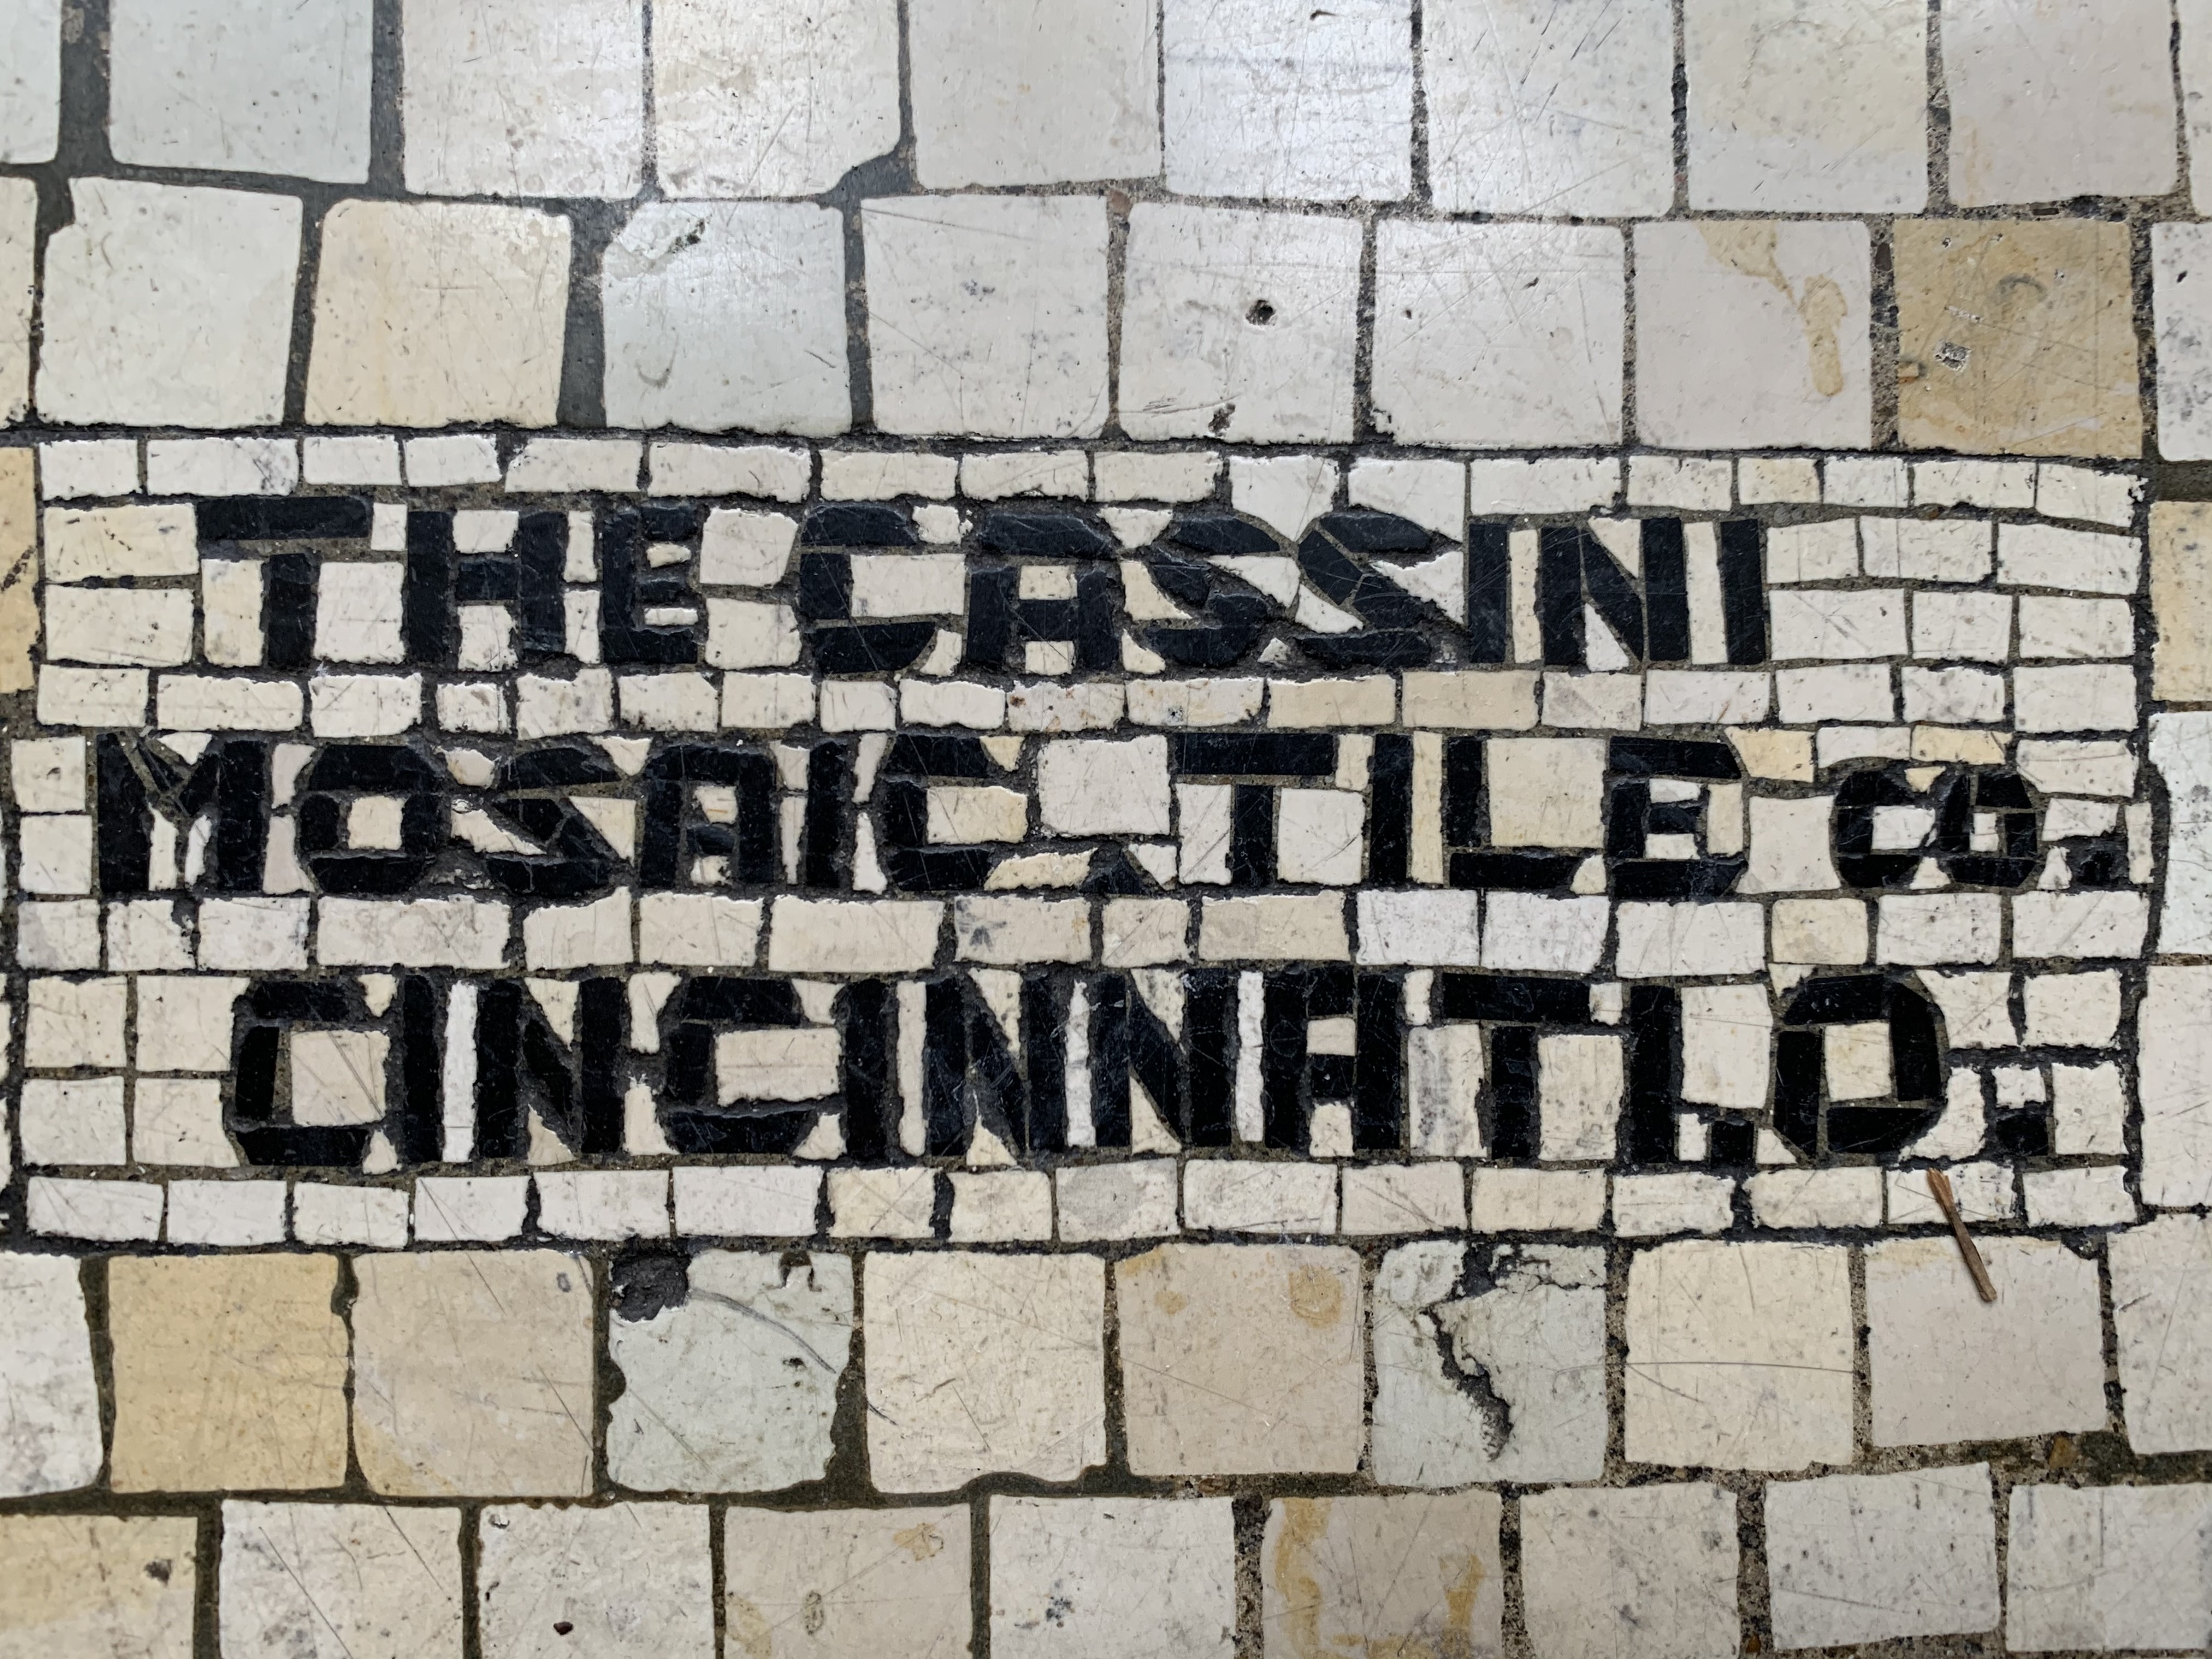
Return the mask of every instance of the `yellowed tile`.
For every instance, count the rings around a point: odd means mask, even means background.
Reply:
[[[377,1492],[406,1496],[579,1497],[591,1491],[594,1403],[591,1266],[580,1258],[550,1250],[414,1253],[370,1255],[356,1263],[361,1286],[353,1316],[358,1346],[354,1419],[358,1456],[368,1482]]]
[[[2121,224],[2071,221],[2021,222],[1899,220],[1893,230],[1899,326],[1899,432],[1905,446],[1972,453],[2131,457],[2141,454],[2143,437],[2130,284],[2129,231]]]
[[[133,1518],[51,1516],[0,1516],[0,1659],[60,1659],[112,1656],[118,1659],[186,1659],[192,1653],[197,1522],[189,1517]]]
[[[1300,1471],[1352,1472],[1364,1442],[1363,1320],[1358,1257],[1348,1249],[1323,1247],[1170,1244],[1117,1264],[1115,1270],[1130,1467],[1138,1474],[1251,1474]]]
[[[1504,1574],[1498,1545],[1502,1503],[1494,1492],[1474,1492],[1392,1496],[1276,1499],[1270,1509],[1261,1553],[1265,1652],[1270,1659],[1300,1659],[1312,1654],[1493,1656],[1501,1651]]]
[[[296,1490],[339,1486],[346,1474],[345,1382],[349,1346],[343,1324],[331,1309],[338,1264],[329,1255],[263,1255],[159,1259],[118,1258],[109,1267],[109,1293],[116,1407],[111,1479],[118,1490]]]

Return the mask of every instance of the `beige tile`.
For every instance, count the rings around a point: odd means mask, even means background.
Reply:
[[[874,1484],[885,1492],[947,1491],[985,1474],[1010,1470],[1050,1480],[1069,1480],[1105,1459],[1103,1265],[1096,1256],[933,1252],[875,1254],[864,1267],[870,1468]]]
[[[2105,1370],[2097,1267],[2054,1240],[1983,1238],[1978,1246],[1999,1297],[1995,1304],[1983,1304],[1960,1268],[1955,1244],[1947,1237],[1886,1240],[1864,1252],[1872,1443],[1892,1446],[2015,1438],[2064,1430],[2098,1431],[2106,1427]]]
[[[1271,1505],[1261,1555],[1264,1651],[1268,1659],[1302,1659],[1319,1654],[1435,1655],[1469,1659],[1501,1653],[1504,1576],[1498,1549],[1501,1500],[1492,1492],[1472,1491],[1449,1494],[1276,1499]]]
[[[355,1428],[357,1455],[369,1486],[377,1492],[405,1496],[580,1496],[591,1491],[594,1405],[591,1267],[579,1258],[552,1251],[455,1252],[368,1255],[356,1265]]]
[[[122,1519],[91,1516],[0,1516],[0,1659],[187,1659],[192,1654],[197,1522],[189,1517]]]
[[[1639,1252],[1632,1263],[1626,1316],[1625,1455],[1634,1462],[1782,1471],[1851,1461],[1853,1454],[1853,1356],[1847,1250],[1837,1247],[1692,1241]]]
[[[1980,453],[2130,457],[2142,453],[2142,432],[2130,274],[2130,233],[2124,225],[2070,221],[2042,222],[1900,220],[1893,228],[1899,319],[1899,434],[1906,447]]]
[[[2152,507],[2150,523],[2150,596],[2155,623],[2152,696],[2169,702],[2212,702],[2212,502],[2160,502]]]
[[[1116,1265],[1123,1390],[1131,1468],[1141,1474],[1351,1472],[1358,1463],[1363,1441],[1364,1376],[1359,1266],[1354,1252],[1333,1247],[1170,1244]]]
[[[305,1489],[339,1486],[346,1474],[346,1331],[332,1308],[338,1263],[331,1255],[263,1255],[115,1259],[109,1267],[109,1326],[112,1340],[116,1409],[111,1480],[118,1490]]]
[[[971,1624],[971,1522],[967,1507],[790,1512],[732,1507],[725,1516],[726,1650],[732,1659],[876,1659],[892,1652],[915,1659],[962,1659],[969,1652]]]

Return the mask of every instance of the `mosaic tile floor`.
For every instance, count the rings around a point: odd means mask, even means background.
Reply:
[[[0,23],[0,1659],[1717,1659],[1776,1650],[1929,1655],[2212,1650],[2212,6],[2204,0],[8,0]]]

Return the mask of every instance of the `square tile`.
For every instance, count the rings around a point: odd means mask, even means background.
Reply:
[[[370,1488],[397,1496],[581,1496],[592,1489],[593,1396],[591,1267],[579,1257],[544,1250],[374,1254],[356,1261],[354,1445]]]
[[[1528,1494],[1521,1506],[1522,1599],[1532,1648],[1543,1659],[1725,1659],[1739,1651],[1737,1499],[1721,1487],[1700,1484],[1554,1490]]]
[[[1347,441],[1353,430],[1352,392],[1362,235],[1356,221],[1339,218],[1145,202],[1131,213],[1121,339],[1119,394],[1121,425],[1133,439],[1213,437],[1232,442]]]
[[[294,1490],[337,1486],[346,1478],[345,1388],[348,1371],[348,1333],[331,1307],[337,1280],[336,1257],[326,1255],[253,1255],[114,1259],[108,1266],[109,1324],[113,1348],[116,1410],[111,1480],[119,1491]]]
[[[876,420],[886,432],[1008,438],[1096,436],[1108,416],[1106,214],[1097,198],[910,197],[863,204]]]
[[[271,424],[283,418],[301,241],[301,210],[298,200],[276,195],[96,179],[70,180],[71,222],[46,240],[40,301],[42,338],[34,394],[39,413],[58,422],[155,424],[216,428]]]
[[[1662,215],[1673,200],[1672,17],[1664,0],[1568,0],[1563,4],[1500,6],[1474,0],[1431,0],[1423,7],[1421,49],[1432,196],[1443,212],[1601,217]]]
[[[644,83],[643,9],[635,0],[538,0],[520,8],[491,0],[404,0],[402,19],[404,71],[401,98],[406,188],[419,195],[623,198],[636,193],[642,176]]]
[[[875,1659],[892,1651],[915,1659],[964,1659],[971,1649],[971,1522],[968,1507],[778,1511],[732,1506],[724,1512],[726,1623],[729,1650],[738,1655],[775,1654],[791,1659]]]
[[[810,196],[828,190],[854,166],[893,149],[898,140],[898,20],[896,0],[829,0],[800,8],[770,0],[655,0],[652,21],[655,170],[666,193],[675,198]]]
[[[1146,0],[1065,0],[1048,11],[1012,12],[987,0],[943,0],[908,14],[916,176],[926,189],[1157,176],[1161,157],[1155,8]]]
[[[1993,1305],[1979,1300],[1949,1237],[1885,1240],[1864,1253],[1874,1444],[1889,1446],[2019,1438],[2064,1430],[2096,1431],[2106,1426],[2102,1326],[2097,1267],[2055,1241],[1986,1237],[1978,1243],[1999,1298]]]
[[[1501,1653],[1504,1575],[1498,1547],[1502,1502],[1492,1492],[1277,1499],[1270,1504],[1261,1551],[1262,1652],[1279,1659],[1344,1652],[1492,1656]]]
[[[986,1474],[1012,1472],[1048,1480],[1072,1480],[1106,1457],[1103,1334],[1104,1269],[1096,1256],[930,1252],[902,1255],[878,1251],[866,1260],[868,1441],[872,1480],[889,1492],[945,1492]]]
[[[1131,1468],[1143,1474],[1350,1472],[1358,1462],[1364,1437],[1361,1298],[1357,1254],[1331,1247],[1169,1244],[1115,1264],[1123,1393]]]
[[[540,428],[554,422],[564,352],[569,259],[569,224],[563,216],[491,204],[349,201],[339,204],[324,219],[306,400],[308,422],[416,427],[496,421]]]
[[[109,52],[109,143],[116,160],[137,166],[263,173],[344,184],[368,180],[370,148],[371,8],[366,0],[127,0],[112,13]]]
[[[1371,1465],[1375,1479],[1387,1486],[1442,1487],[1485,1481],[1538,1482],[1595,1480],[1604,1471],[1607,1413],[1604,1397],[1605,1267],[1601,1250],[1548,1244],[1498,1245],[1437,1239],[1401,1246],[1385,1255],[1376,1279]],[[1480,1376],[1486,1386],[1470,1389],[1466,1380]]]
[[[1832,1246],[1687,1241],[1639,1252],[1631,1265],[1628,1304],[1625,1455],[1634,1462],[1782,1471],[1851,1461],[1853,1455],[1853,1360],[1847,1250]]]
[[[1802,7],[1787,0],[1688,0],[1684,10],[1690,204],[1695,209],[1774,212],[1919,212],[1927,201],[1927,14],[1908,4]]]
[[[2202,1565],[2212,1550],[2212,1488],[2203,1485],[2120,1486],[2087,1489],[2025,1482],[2011,1489],[2005,1646],[2011,1651],[2178,1650],[2197,1647],[2212,1624],[2212,1589]]]
[[[2126,226],[2081,221],[1902,221],[1892,228],[1899,336],[1899,431],[1906,447],[1990,453],[2132,457],[2142,450],[2142,434]]]
[[[600,290],[605,335],[606,416],[611,425],[716,432],[737,428],[826,437],[850,426],[843,231],[837,214],[811,204],[657,204],[643,205],[616,237],[603,263]]]
[[[460,1659],[463,1611],[459,1510],[368,1505],[230,1503],[224,1504],[218,1626],[225,1654],[301,1659],[370,1659],[371,1655],[421,1656],[421,1659]]]
[[[65,1659],[126,1655],[131,1659],[189,1659],[192,1653],[198,1522],[191,1516],[120,1518],[79,1516],[0,1515],[0,1556],[10,1569],[0,1580],[0,1656],[6,1659]]]
[[[1606,444],[1620,441],[1625,341],[1625,283],[1621,236],[1613,228],[1454,224],[1389,220],[1377,228],[1373,398],[1376,424],[1402,443],[1484,448]]]
[[[550,1505],[486,1508],[480,1514],[477,1588],[481,1649],[486,1659],[555,1659],[583,1652],[613,1659],[714,1659],[716,1652],[709,1534],[710,1515],[705,1504],[617,1504],[602,1507]]]
[[[681,1264],[664,1256],[617,1272],[607,1355],[623,1376],[624,1390],[611,1405],[606,1440],[608,1475],[623,1487],[643,1492],[769,1491],[823,1478],[830,1463],[836,1390],[849,1359],[854,1310],[851,1260],[826,1251],[809,1255],[708,1250]],[[754,1231],[739,1221],[728,1231]]]
[[[1298,0],[1164,0],[1162,21],[1165,173],[1169,190],[1185,195],[1312,200],[1395,200],[1410,190],[1413,58],[1411,0],[1349,0],[1319,9]]]
[[[1664,448],[1865,447],[1870,442],[1872,411],[1869,372],[1870,253],[1865,227],[1856,222],[1700,221],[1694,223],[1644,223],[1636,227],[1638,437]]]
[[[1237,1599],[1233,1516],[1229,1498],[1170,1499],[1122,1498],[1060,1499],[992,1497],[989,1502],[991,1651],[997,1659],[1049,1659],[1053,1656],[1082,1656],[1082,1659],[1227,1659],[1235,1650]]]
[[[2091,10],[2066,5],[2021,7],[2003,0],[1956,0],[1945,9],[1941,32],[1944,73],[1951,106],[1948,178],[1952,198],[1963,207],[2063,200],[2081,196],[2154,196],[2164,194],[2178,182],[2171,14],[2155,0],[2116,0]]]
[[[1778,1648],[1820,1647],[1993,1630],[1999,1617],[1991,1480],[1986,1463],[1886,1475],[1844,1475],[1768,1486],[1765,1504],[1772,1630]]]

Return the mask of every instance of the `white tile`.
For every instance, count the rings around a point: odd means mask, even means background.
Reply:
[[[1048,11],[1010,12],[985,0],[942,0],[908,15],[916,174],[925,189],[1157,176],[1160,167],[1158,64],[1153,6],[1146,0],[1067,0]]]
[[[851,422],[846,352],[843,233],[837,214],[807,204],[709,204],[658,202],[640,209],[608,249],[600,281],[605,338],[605,407],[609,423],[624,427],[676,426],[699,431],[749,430],[823,436],[843,432]]]
[[[854,166],[890,150],[898,141],[898,24],[895,0],[813,0],[800,5],[777,0],[656,0],[652,22],[656,167],[663,188],[672,197],[782,197],[813,195],[829,189]]]
[[[113,14],[109,44],[109,143],[116,160],[133,165],[284,174],[334,183],[362,183],[368,176],[370,133],[371,8],[367,0],[163,0],[161,4],[125,4]]]
[[[2124,1486],[2079,1489],[2051,1483],[2023,1483],[2012,1487],[2008,1547],[2006,1645],[2012,1651],[2189,1649],[2198,1644],[2212,1622],[2212,1594],[2200,1564],[2212,1547],[2212,1489],[2202,1485]]]
[[[482,1650],[497,1659],[534,1659],[573,1651],[588,1651],[609,1659],[710,1659],[715,1649],[708,1510],[703,1504],[620,1503],[603,1507],[562,1505],[492,1507],[480,1512],[477,1592]]]
[[[1684,13],[1690,204],[1693,209],[1772,212],[1917,212],[1927,198],[1927,13],[1897,0],[1862,0],[1813,9],[1773,0],[1689,0]]]
[[[33,1233],[109,1242],[151,1242],[159,1237],[166,1192],[161,1184],[106,1179],[72,1179],[32,1177],[27,1184],[26,1218]]]
[[[1376,1277],[1374,1340],[1376,1390],[1372,1410],[1373,1475],[1384,1485],[1443,1488],[1475,1482],[1589,1480],[1601,1474],[1604,1461],[1605,1277],[1602,1252],[1594,1249],[1434,1241],[1402,1246],[1385,1255]],[[1488,1380],[1486,1395],[1464,1389],[1460,1379],[1475,1374]]]
[[[362,1659],[372,1652],[410,1653],[428,1659],[456,1659],[461,1650],[463,1606],[459,1510],[352,1504],[225,1503],[218,1613],[224,1650],[239,1655],[287,1653],[305,1659]]]
[[[1167,186],[1179,194],[1314,200],[1397,199],[1410,189],[1413,52],[1410,0],[1349,0],[1330,8],[1314,8],[1298,0],[1165,0],[1163,15],[1164,116]]]
[[[1427,113],[1430,177],[1436,205],[1444,212],[1602,217],[1663,215],[1673,200],[1672,17],[1662,0],[1572,0],[1567,4],[1482,4],[1474,0],[1431,0],[1423,9],[1421,54]]]
[[[1012,438],[1097,436],[1107,416],[1106,219],[1103,202],[1095,198],[925,197],[870,202],[863,205],[876,420],[885,432]]]
[[[0,1444],[0,1493],[13,1499],[86,1486],[96,1480],[102,1456],[98,1400],[78,1260],[68,1255],[0,1252],[0,1417],[9,1427]]]
[[[1690,1241],[1638,1252],[1632,1263],[1627,1308],[1626,1455],[1632,1462],[1783,1471],[1852,1459],[1853,1364],[1848,1251],[1834,1246]]]
[[[1626,1489],[1584,1488],[1531,1493],[1522,1500],[1522,1573],[1524,1613],[1534,1651],[1558,1659],[1707,1659],[1739,1651],[1737,1499],[1718,1486],[1694,1483],[1649,1485]]]
[[[1119,397],[1122,427],[1136,441],[1210,436],[1234,442],[1346,441],[1352,433],[1352,389],[1362,234],[1356,220],[1146,202],[1131,213],[1121,327]]]
[[[0,183],[0,418],[20,421],[29,407],[31,386],[30,313],[34,277],[36,192],[29,180],[10,179]],[[58,494],[52,486],[53,470],[45,459],[56,446],[42,446],[41,467],[48,480],[46,495]]]
[[[2102,1331],[2097,1267],[2055,1241],[1990,1237],[1979,1241],[1980,1252],[1999,1294],[1996,1304],[1983,1304],[1961,1269],[1954,1240],[1939,1237],[1885,1241],[1869,1249],[1865,1259],[1874,1445],[1892,1446],[2019,1438],[2063,1430],[2098,1431],[2106,1425]]]
[[[625,1389],[611,1407],[607,1433],[609,1474],[622,1486],[643,1492],[769,1491],[823,1477],[831,1454],[830,1435],[838,1385],[849,1353],[854,1310],[853,1263],[830,1252],[807,1255],[705,1251],[690,1259],[681,1283],[639,1275],[628,1282],[618,1267],[609,1328],[609,1357],[624,1377]]]
[[[1770,1486],[1765,1497],[1773,1632],[1778,1647],[1826,1647],[1894,1638],[1991,1631],[1999,1617],[1991,1481],[1986,1463],[1884,1475],[1843,1475]]]
[[[301,236],[301,203],[284,196],[79,178],[70,184],[74,222],[49,238],[46,252],[36,406],[48,418],[69,423],[113,422],[221,428],[271,424],[282,418]]]
[[[2207,301],[2201,273],[2212,269],[2212,227],[2198,224],[2161,224],[2152,227],[2153,283],[2158,371],[2158,441],[2160,453],[2169,460],[2212,459],[2212,301]],[[2194,287],[2187,280],[2193,275],[2200,278]]]
[[[2002,0],[1960,0],[1945,9],[1941,30],[1943,64],[1952,112],[1948,168],[1951,198],[1962,206],[2062,200],[2079,196],[2161,195],[2176,184],[2176,114],[2170,45],[2172,14],[2155,0],[2115,0],[2092,11],[2068,6],[2022,8]]]
[[[990,1651],[1000,1659],[1047,1659],[1077,1653],[1087,1659],[1146,1659],[1172,1653],[1181,1659],[1227,1659],[1235,1650],[1237,1603],[1234,1522],[1229,1498],[1032,1498],[990,1497]]]
[[[2139,1455],[2212,1449],[2212,1401],[2200,1385],[2206,1364],[2212,1364],[2212,1222],[2200,1215],[2167,1215],[2113,1236],[2108,1247],[2118,1361],[2129,1447]]]
[[[1104,1267],[1090,1255],[987,1254],[949,1251],[870,1255],[864,1271],[868,1322],[867,1374],[869,1468],[875,1486],[888,1492],[942,1492],[983,1474],[1009,1471],[1054,1481],[1072,1480],[1106,1457],[1103,1334]]]
[[[62,13],[60,0],[23,0],[10,9],[0,36],[0,161],[12,165],[52,161],[57,153],[60,102],[60,57]]]
[[[836,1659],[837,1656],[899,1653],[917,1659],[958,1659],[971,1650],[971,1525],[968,1508],[853,1509],[793,1511],[732,1506],[724,1515],[728,1649],[783,1653],[792,1659]]]
[[[490,0],[404,0],[403,15],[404,172],[408,191],[422,195],[622,198],[635,193],[641,179],[644,100],[643,8],[635,0],[539,0],[520,8]]]
[[[138,445],[135,439],[100,439],[42,443],[38,447],[41,498],[47,500],[134,495],[139,488]]]
[[[1474,226],[1391,220],[1377,229],[1374,400],[1377,425],[1404,443],[1486,448],[1607,444],[1620,441],[1625,320],[1623,248],[1619,231],[1606,227]]]
[[[812,456],[807,450],[753,445],[729,446],[659,441],[649,447],[650,484],[653,493],[673,495],[750,495],[793,502],[805,497],[812,475]]]

